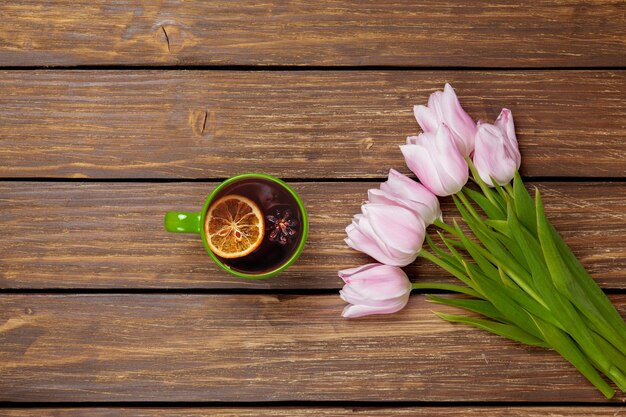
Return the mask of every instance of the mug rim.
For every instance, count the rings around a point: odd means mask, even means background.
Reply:
[[[268,174],[249,172],[233,176],[220,183],[207,197],[203,206],[201,216],[201,228],[200,232],[205,249],[215,263],[227,272],[240,278],[253,279],[261,279],[275,276],[287,268],[295,262],[303,250],[308,236],[308,216],[303,202],[298,194],[285,182],[278,178]],[[289,192],[295,200],[298,206],[302,219],[302,228],[300,240],[296,249],[290,258],[275,269],[259,274],[252,274],[234,270],[222,262],[211,250],[208,244],[204,225],[209,206],[219,192],[227,186],[237,181],[249,178],[259,178],[271,181],[279,185]]]

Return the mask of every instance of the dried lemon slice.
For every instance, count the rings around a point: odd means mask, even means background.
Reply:
[[[224,196],[211,205],[206,217],[205,230],[209,247],[213,253],[223,258],[239,258],[249,254],[259,247],[264,237],[264,223],[263,216],[258,206],[251,200],[245,197],[233,194]]]

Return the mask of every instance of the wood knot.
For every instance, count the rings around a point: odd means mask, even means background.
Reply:
[[[194,134],[199,137],[214,137],[217,131],[217,119],[215,111],[205,110],[192,110],[189,116],[189,123],[191,126]]]
[[[364,151],[371,149],[374,144],[374,142],[372,138],[364,138],[359,141],[360,145],[361,152]]]
[[[168,53],[175,53],[181,51],[183,44],[182,29],[176,24],[172,22],[161,22],[155,26],[155,37],[158,41]]]

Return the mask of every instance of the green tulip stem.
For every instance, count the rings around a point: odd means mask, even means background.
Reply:
[[[458,298],[427,295],[429,302],[467,310],[482,317],[434,313],[444,320],[474,326],[518,342],[554,349],[573,365],[597,388],[609,399],[615,393],[602,376],[613,382],[621,391],[626,391],[626,324],[608,298],[576,258],[545,216],[540,192],[536,191],[534,199],[527,191],[517,171],[513,183],[491,187],[484,182],[470,159],[466,157],[472,180],[480,189],[466,187],[451,197],[468,230],[459,226],[456,220],[451,225],[440,219],[432,222],[442,245],[437,245],[427,234],[426,243],[418,255],[456,277],[463,285],[440,283],[412,283],[412,290],[434,290],[463,294],[472,298]]]
[[[473,163],[469,157],[465,158],[472,175],[471,178],[480,188],[483,192],[483,193],[489,200],[493,205],[501,206],[501,203],[496,200],[494,195],[489,187],[482,179]]]
[[[438,219],[433,222],[433,225],[453,235],[454,236],[458,236],[457,231],[452,227],[446,223],[441,220]]]

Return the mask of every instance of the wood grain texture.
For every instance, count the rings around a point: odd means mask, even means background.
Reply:
[[[624,1],[583,0],[527,2],[523,1],[401,0],[390,2],[348,0],[304,1],[230,1],[192,2],[135,0],[131,1],[109,0],[100,2],[57,0],[44,3],[31,1],[3,2],[0,9],[5,29],[0,35],[0,65],[96,65],[105,64],[194,65],[359,65],[548,67],[553,66],[623,66],[626,49],[626,9]]]
[[[483,72],[461,71],[302,71],[293,72],[131,71],[8,71],[0,74],[0,177],[181,178],[223,178],[246,171],[261,171],[287,178],[381,178],[391,166],[408,172],[398,146],[410,135],[420,131],[411,111],[415,103],[426,103],[429,94],[451,81],[467,111],[475,118],[493,121],[505,105],[513,110],[523,158],[522,173],[528,176],[601,177],[626,177],[626,71],[489,71]]]
[[[202,408],[90,408],[56,408],[4,409],[0,411],[0,416],[13,417],[120,417],[132,416],[139,417],[261,417],[383,417],[501,417],[623,417],[624,411],[615,407],[597,406],[574,407],[570,406],[557,407],[553,406],[541,407],[476,407],[466,406],[460,407],[449,406],[445,407],[406,407],[392,408],[354,407],[350,408],[324,407],[299,408],[295,407],[276,407],[224,408],[220,407]]]
[[[346,228],[367,194],[367,189],[376,187],[378,183],[341,182],[292,184],[303,198],[310,216],[310,235],[304,252],[298,262],[278,277],[259,281],[232,277],[215,266],[205,252],[199,236],[167,233],[163,229],[163,215],[168,210],[191,211],[200,210],[214,183],[80,183],[0,182],[0,220],[3,228],[0,243],[0,288],[236,288],[340,288],[337,270],[371,262],[371,258],[348,248],[344,242]],[[626,183],[545,183],[540,185],[548,216],[598,282],[605,288],[626,288],[626,198]],[[435,267],[419,260],[405,269],[412,278],[443,281],[453,279]],[[444,203],[444,216],[451,221],[456,215],[449,200]]]
[[[606,402],[603,396],[557,354],[548,350],[521,345],[476,329],[442,322],[430,310],[453,312],[452,308],[435,307],[420,296],[412,296],[407,307],[398,314],[350,321],[339,317],[344,303],[338,296],[210,295],[30,295],[0,295],[0,401],[7,401],[249,401],[316,400],[383,401],[526,401],[561,402],[565,401]],[[626,295],[610,297],[626,317]],[[625,401],[624,395],[618,394],[612,402]]]

